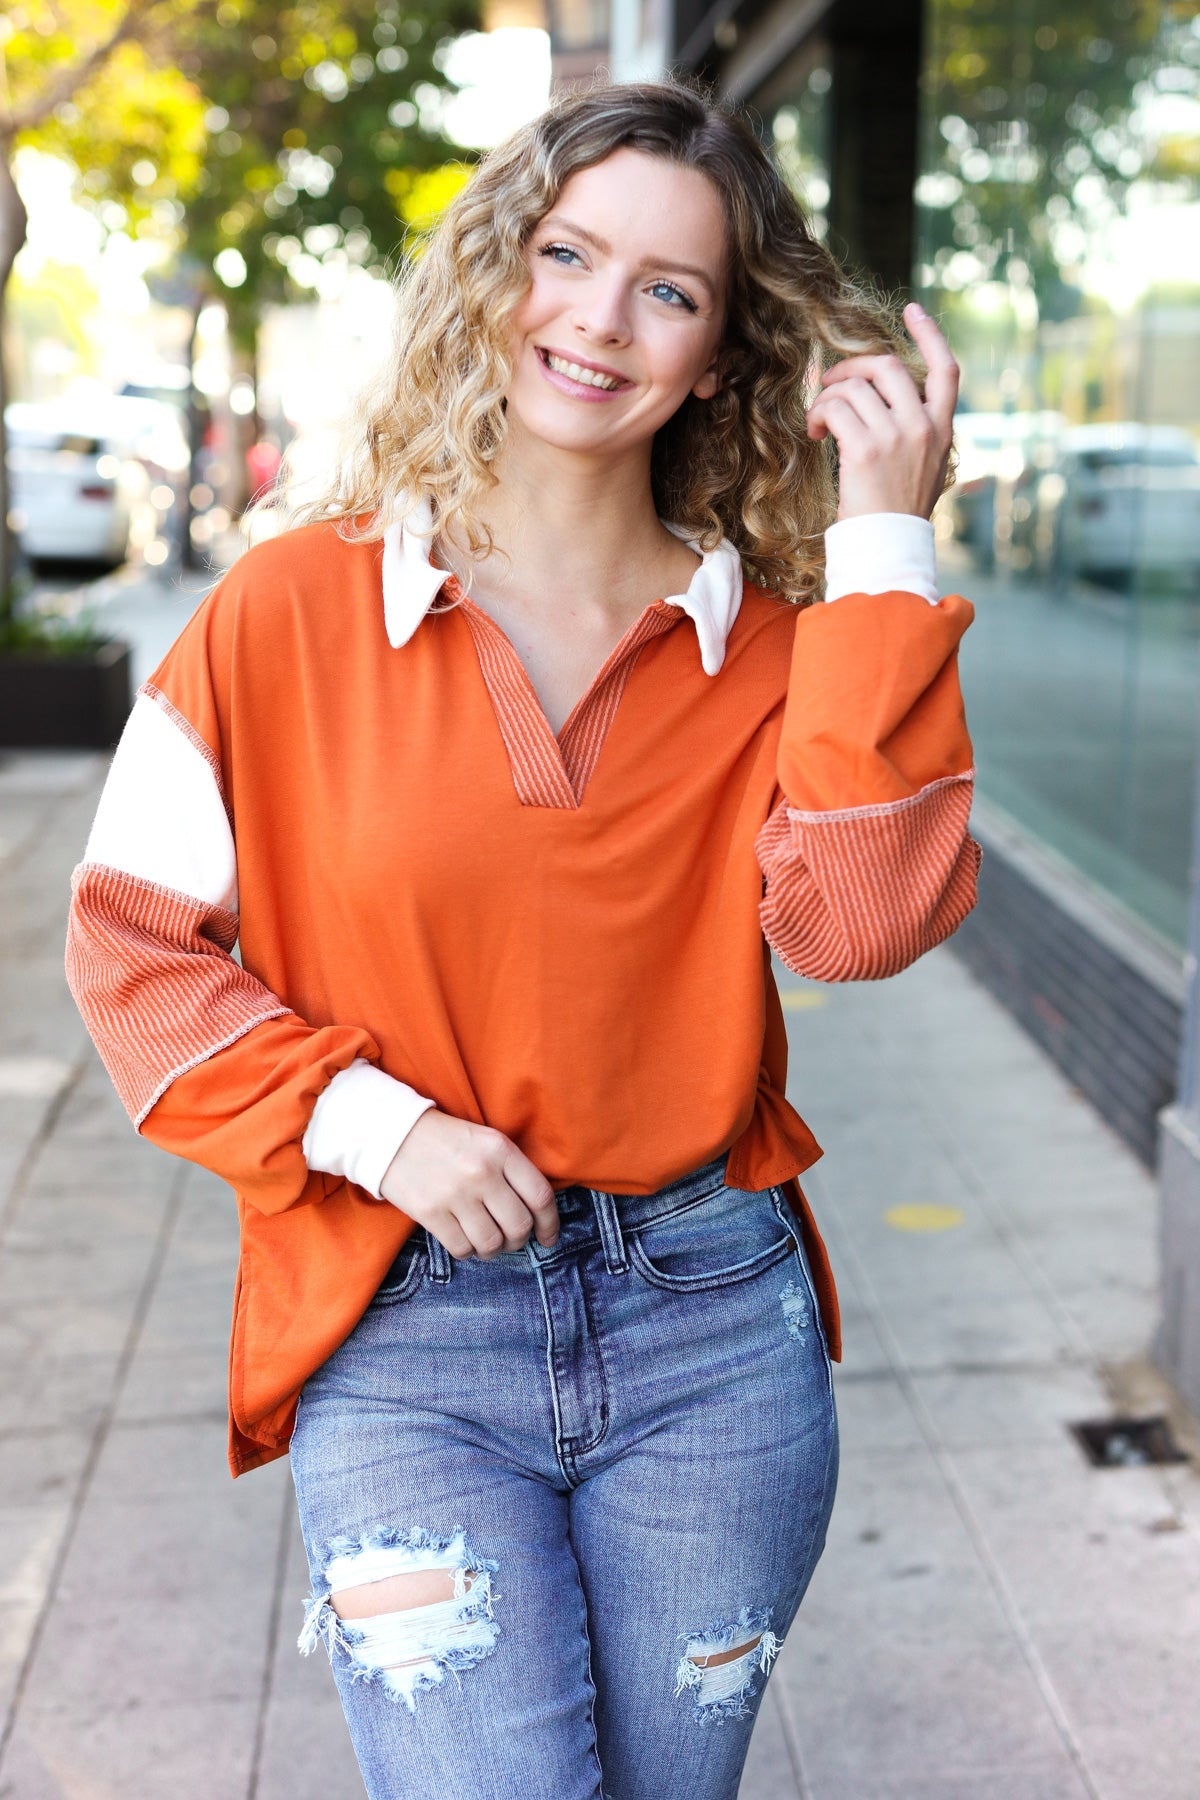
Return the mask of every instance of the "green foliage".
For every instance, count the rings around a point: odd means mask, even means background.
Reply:
[[[302,0],[280,6],[257,0],[222,0],[210,22],[201,24],[179,62],[209,100],[209,156],[186,213],[189,248],[205,264],[230,248],[246,263],[246,281],[224,295],[235,324],[247,325],[263,299],[303,295],[313,288],[319,264],[368,265],[388,261],[419,214],[444,203],[466,174],[445,167],[450,146],[438,127],[439,98],[448,85],[440,65],[452,37],[479,24],[477,0],[416,0],[402,11],[396,0]]]
[[[1082,304],[1069,276],[1081,253],[1082,237],[1100,230],[1123,208],[1130,184],[1139,180],[1193,180],[1200,171],[1200,155],[1194,139],[1155,138],[1140,127],[1138,106],[1159,92],[1174,91],[1200,73],[1200,38],[1189,28],[1194,7],[1165,0],[1061,0],[1052,8],[1014,8],[1011,0],[930,0],[930,141],[921,162],[927,173],[920,186],[923,256],[940,274],[958,250],[968,250],[986,277],[1034,286],[1043,317],[1068,316]]]
[[[117,44],[86,76],[79,88],[72,88],[71,71],[82,66],[89,52],[106,44],[130,11],[117,0],[18,0],[0,24],[10,111],[19,122],[28,109],[36,112],[33,124],[17,133],[16,140],[65,157],[80,170],[83,196],[109,208],[102,215],[111,227],[131,223],[135,229],[160,228],[169,218],[159,204],[191,191],[201,173],[205,143],[201,90],[168,58],[168,34],[186,26],[191,9],[183,4],[145,8],[145,41],[130,38]],[[42,101],[58,94],[57,104],[39,118]]]
[[[25,215],[8,166],[14,147],[26,144],[68,158],[78,171],[80,198],[91,203],[108,229],[158,235],[183,253],[176,287],[188,290],[190,304],[220,276],[234,333],[246,348],[254,341],[261,304],[316,286],[324,263],[367,266],[388,261],[409,231],[418,234],[466,177],[466,164],[446,159],[450,147],[440,128],[444,54],[455,36],[480,24],[479,0],[412,0],[403,13],[395,0],[138,0],[10,0],[0,23],[0,318],[12,263],[24,237]],[[10,649],[12,634],[45,629],[16,617],[6,513],[3,353],[0,343],[0,634]]]
[[[0,24],[11,114],[17,118],[61,88],[57,103],[15,139],[67,157],[79,171],[79,192],[109,228],[161,235],[186,248],[190,264],[208,270],[223,250],[239,253],[246,277],[221,291],[237,332],[249,340],[262,302],[306,295],[324,261],[369,265],[388,262],[409,231],[418,231],[463,182],[470,166],[439,130],[439,102],[449,85],[440,65],[452,37],[480,25],[479,0],[413,0],[402,12],[397,0],[297,0],[279,6],[262,0],[18,0]],[[130,19],[135,29],[72,88],[70,74]]]
[[[42,263],[35,276],[27,278],[18,270],[11,276],[6,298],[7,309],[18,330],[18,339],[31,343],[39,339],[51,339],[73,351],[79,368],[90,370],[94,348],[89,326],[97,305],[97,293],[87,275],[77,264],[48,259]]]
[[[86,655],[106,641],[108,635],[100,627],[93,610],[83,609],[73,613],[43,609],[20,610],[25,587],[14,583],[7,606],[0,608],[0,654],[36,657],[55,657],[66,658]]]

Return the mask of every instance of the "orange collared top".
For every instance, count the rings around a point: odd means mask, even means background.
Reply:
[[[786,1036],[768,955],[819,981],[876,978],[896,972],[952,932],[974,903],[978,850],[966,831],[973,770],[955,664],[971,605],[902,591],[856,593],[801,611],[745,581],[730,545],[706,555],[689,594],[651,603],[613,651],[559,734],[553,733],[507,637],[425,557],[407,569],[394,541],[357,543],[318,523],[250,550],[208,595],[137,698],[73,882],[66,964],[73,994],[132,1120],[145,1137],[218,1173],[236,1190],[242,1232],[230,1368],[231,1466],[235,1475],[285,1453],[300,1387],[358,1321],[413,1223],[374,1195],[386,1159],[424,1103],[500,1129],[554,1182],[643,1194],[728,1151],[728,1180],[747,1189],[788,1183],[805,1230],[831,1353],[839,1354],[835,1289],[821,1241],[795,1179],[821,1152],[785,1096]],[[381,1154],[309,1162],[318,1107],[342,1085],[368,1097]]]

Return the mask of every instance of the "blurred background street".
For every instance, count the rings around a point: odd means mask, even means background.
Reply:
[[[1200,16],[1196,0],[991,0],[295,0],[9,0],[0,27],[0,1515],[0,1800],[348,1800],[360,1790],[326,1668],[293,1652],[304,1582],[285,1466],[227,1482],[223,1388],[236,1226],[222,1185],[135,1138],[93,1053],[61,976],[67,889],[130,698],[242,543],[282,528],[282,483],[298,496],[329,466],[341,426],[386,362],[394,319],[389,279],[492,145],[571,84],[692,72],[744,107],[824,239],[850,267],[935,313],[962,363],[957,481],[934,514],[943,586],[976,602],[961,666],[979,773],[980,906],[950,946],[882,986],[820,990],[782,977],[792,1045],[792,1096],[827,1149],[807,1187],[840,1277],[847,1353],[836,1375],[845,1454],[829,1549],[768,1688],[743,1800],[1196,1800],[1200,1793],[1200,1462],[1200,904],[1196,884],[1200,591]]]

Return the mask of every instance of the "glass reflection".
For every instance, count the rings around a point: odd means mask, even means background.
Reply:
[[[827,237],[830,194],[830,99],[833,82],[827,47],[817,39],[805,53],[803,70],[787,69],[773,85],[785,95],[781,104],[772,104],[769,93],[763,100],[765,136],[786,179],[803,206],[816,236],[822,240]]]
[[[958,0],[932,0],[928,8],[922,171],[918,183],[919,289],[947,326],[963,367],[958,482],[937,517],[945,571],[980,603],[963,655],[983,791],[1172,945],[1184,943],[1200,661],[1200,29],[1194,8],[1140,0],[1069,0],[1045,23],[1026,4],[1002,0],[989,15]]]

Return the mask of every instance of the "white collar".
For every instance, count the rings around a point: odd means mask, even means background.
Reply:
[[[409,642],[449,573],[430,562],[433,529],[431,504],[424,498],[383,532],[382,576],[385,626],[390,644],[398,648]],[[684,529],[668,524],[666,528],[689,545],[703,558],[685,593],[666,597],[667,603],[679,606],[692,619],[698,635],[703,670],[714,677],[722,667],[727,639],[738,613],[742,597],[743,573],[739,552],[723,537],[712,551],[703,552]]]

